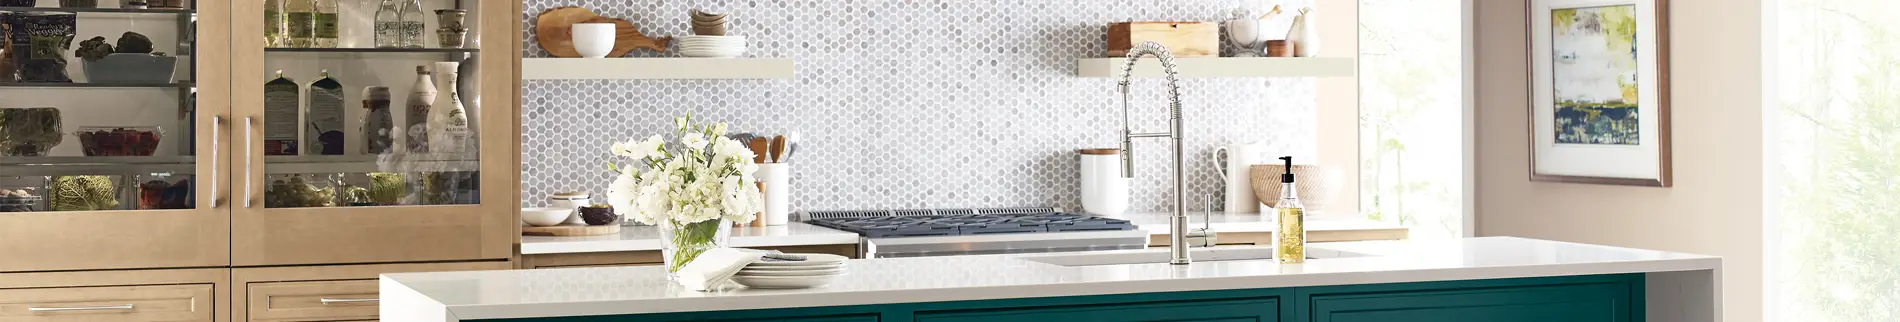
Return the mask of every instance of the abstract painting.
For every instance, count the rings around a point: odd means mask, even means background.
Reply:
[[[1656,186],[1670,186],[1670,146],[1668,82],[1667,0],[1532,0],[1527,13],[1530,68],[1531,181]]]
[[[1636,18],[1634,4],[1596,7],[1556,9],[1551,11],[1554,106],[1556,139],[1558,144],[1596,144],[1639,145],[1641,140],[1638,107],[1639,97],[1636,40]]]

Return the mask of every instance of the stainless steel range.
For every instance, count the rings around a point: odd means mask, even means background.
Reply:
[[[876,258],[1056,252],[1147,248],[1148,234],[1126,220],[1063,212],[1055,208],[987,208],[983,209],[947,209],[860,211],[825,211],[805,212],[800,215],[807,223],[860,234],[860,248],[865,258]]]

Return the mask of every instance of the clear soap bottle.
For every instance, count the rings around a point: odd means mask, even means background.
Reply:
[[[1307,234],[1304,228],[1303,207],[1297,195],[1296,179],[1293,173],[1292,156],[1280,157],[1284,161],[1285,172],[1282,176],[1281,198],[1275,205],[1275,212],[1277,216],[1278,229],[1273,238],[1276,259],[1281,263],[1288,264],[1296,264],[1303,263],[1306,257],[1305,247]]]

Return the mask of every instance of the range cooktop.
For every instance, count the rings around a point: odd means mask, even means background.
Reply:
[[[1028,214],[987,214],[882,216],[851,218],[828,218],[810,219],[807,223],[856,233],[870,238],[975,235],[1023,233],[1135,230],[1136,226],[1126,220],[1099,217],[1083,214],[1055,212]]]

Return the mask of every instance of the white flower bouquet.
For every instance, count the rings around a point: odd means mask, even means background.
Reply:
[[[613,144],[610,151],[616,156],[633,160],[625,165],[607,164],[618,175],[607,190],[608,203],[636,222],[659,226],[664,240],[662,249],[669,273],[675,272],[707,250],[725,245],[733,222],[751,222],[762,208],[763,196],[753,177],[758,168],[754,161],[755,154],[741,142],[725,137],[727,124],[693,124],[690,115],[675,119],[678,141],[670,144],[660,135]]]

